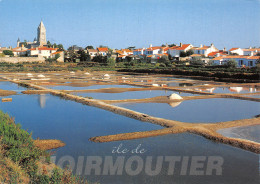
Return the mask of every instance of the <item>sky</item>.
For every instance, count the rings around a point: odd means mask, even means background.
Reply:
[[[91,45],[95,47],[102,45],[120,49],[135,46],[138,48],[147,47],[151,44],[154,46],[159,46],[166,43],[170,44],[189,43],[195,46],[213,44],[219,49],[236,47],[247,48],[251,46],[260,47],[260,0],[0,0],[0,46],[10,46],[15,47],[17,39],[33,41],[37,34],[37,28],[41,20],[42,20],[47,30],[47,39],[53,43],[62,43],[66,49],[72,45],[76,45],[84,47]]]

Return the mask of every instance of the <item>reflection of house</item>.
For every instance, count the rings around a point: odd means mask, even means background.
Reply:
[[[234,92],[241,93],[239,92],[243,91],[243,87],[231,87],[228,89],[232,92]]]

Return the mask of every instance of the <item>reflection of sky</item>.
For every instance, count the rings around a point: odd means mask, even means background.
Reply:
[[[27,88],[19,86],[19,85],[6,81],[0,81],[0,89],[6,90],[10,90],[15,91],[19,93],[22,91],[27,89]]]
[[[92,89],[110,88],[138,88],[137,86],[125,85],[95,85],[82,87],[66,86],[55,86],[45,85],[47,86],[43,86],[45,87],[53,89],[62,90],[77,90]]]
[[[237,175],[231,180],[235,183],[242,182],[246,183],[248,176],[253,181],[255,180],[254,176],[258,176],[257,170],[250,170],[256,165],[258,156],[253,153],[222,144],[217,144],[200,136],[186,133],[153,137],[149,138],[105,143],[95,143],[88,140],[91,137],[103,135],[160,129],[160,126],[140,121],[115,114],[101,109],[88,106],[68,100],[63,100],[58,97],[52,96],[47,94],[48,102],[43,110],[39,105],[39,95],[17,95],[13,96],[13,103],[1,103],[1,108],[4,112],[8,112],[15,117],[16,122],[21,123],[23,128],[33,132],[33,137],[43,139],[56,139],[64,141],[67,146],[57,149],[56,155],[58,161],[61,156],[72,156],[77,162],[78,156],[84,156],[84,168],[87,156],[112,156],[114,160],[120,156],[125,156],[127,160],[131,156],[136,156],[136,154],[111,154],[112,149],[122,143],[124,148],[135,149],[139,143],[147,152],[138,156],[144,159],[148,156],[155,158],[159,156],[208,156],[217,155],[223,157],[225,161],[223,167],[225,175],[221,177],[221,183],[227,184],[230,183],[230,175]],[[118,184],[125,183],[138,183],[145,180],[152,184],[157,184],[159,180],[165,183],[171,183],[174,181],[178,183],[193,183],[195,177],[185,176],[179,176],[180,166],[178,162],[175,169],[177,174],[173,176],[167,176],[168,163],[162,166],[162,172],[158,175],[152,177],[142,172],[136,176],[130,176],[123,172],[123,175],[115,176],[98,176],[93,175],[87,176],[88,181],[103,183],[114,183]],[[204,177],[196,176],[196,180],[200,183],[216,181],[219,181],[219,176]],[[192,116],[192,113],[185,116]],[[158,105],[155,109],[160,109]],[[180,104],[177,108],[183,105]]]
[[[87,97],[91,97],[96,99],[113,100],[132,99],[137,99],[150,98],[158,96],[168,96],[174,93],[178,94],[181,96],[196,96],[196,94],[186,93],[172,91],[166,90],[149,90],[145,91],[133,91],[118,93],[72,93],[79,96]]]
[[[242,119],[251,118],[259,114],[259,102],[248,101],[235,99],[202,99],[198,100],[194,100],[184,101],[180,104],[174,108],[168,104],[162,103],[120,103],[116,105],[154,116],[169,119],[185,122],[189,122],[193,123],[200,122],[215,122],[228,121]]]
[[[260,125],[256,125],[254,126],[238,127],[222,129],[217,132],[225,136],[235,138],[245,139],[255,141],[260,143]]]

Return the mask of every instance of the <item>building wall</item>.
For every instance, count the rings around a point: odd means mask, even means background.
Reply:
[[[42,57],[0,57],[0,62],[12,63],[16,63],[29,62],[41,62],[39,63],[45,62],[45,59]]]

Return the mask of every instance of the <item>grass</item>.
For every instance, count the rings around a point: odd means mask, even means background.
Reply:
[[[35,145],[31,135],[26,131],[22,129],[20,124],[16,124],[13,118],[12,118],[7,114],[0,111],[0,182],[7,183],[52,183],[50,184],[69,183],[73,184],[76,183],[84,183],[75,176],[68,170],[63,170],[59,168],[53,164],[52,165],[46,161],[50,157],[49,153],[40,149]],[[43,162],[41,159],[42,157],[46,158]],[[44,169],[48,167],[51,169]]]

